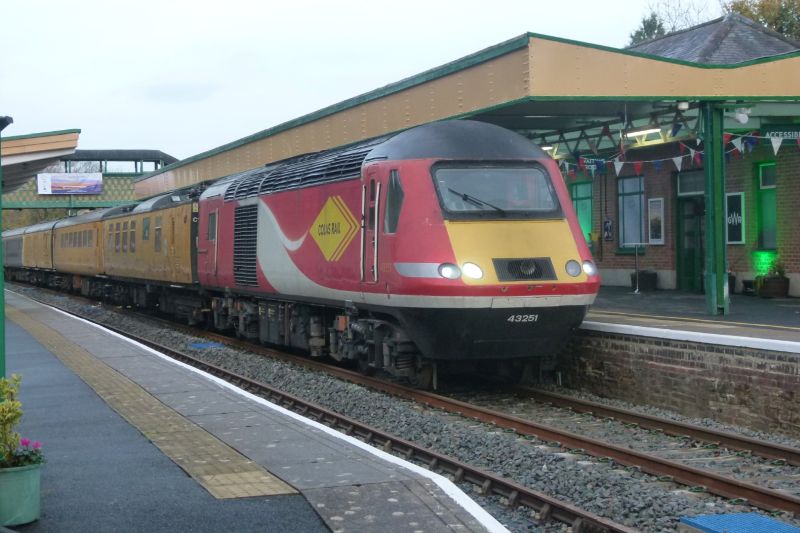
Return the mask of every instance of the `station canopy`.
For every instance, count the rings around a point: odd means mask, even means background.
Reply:
[[[75,153],[81,130],[77,129],[65,130],[4,137],[0,138],[0,162],[3,178],[2,189],[3,193],[14,191],[46,168],[63,158]]]
[[[725,109],[725,131],[751,131],[770,125],[797,124],[800,119],[800,44],[740,16],[730,15],[624,50],[531,33],[526,34],[442,66],[181,161],[138,179],[136,186],[138,197],[149,196],[238,172],[292,156],[345,145],[436,120],[466,118],[490,122],[519,132],[540,145],[552,147],[550,154],[556,159],[580,155],[610,157],[622,146],[632,148],[702,136],[698,108],[702,102],[714,102]]]

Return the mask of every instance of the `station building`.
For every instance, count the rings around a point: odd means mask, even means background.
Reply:
[[[585,234],[600,267],[604,285],[629,285],[632,273],[642,286],[705,292],[709,313],[727,313],[729,290],[757,291],[763,275],[777,271],[789,280],[788,294],[800,297],[800,209],[800,71],[800,44],[737,15],[730,15],[626,49],[617,49],[537,34],[525,34],[453,62],[167,166],[137,179],[136,192],[139,198],[213,179],[300,154],[340,146],[425,123],[445,119],[474,119],[493,123],[519,132],[544,147],[559,161]]]

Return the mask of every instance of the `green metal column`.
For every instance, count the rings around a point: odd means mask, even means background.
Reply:
[[[6,377],[5,325],[4,281],[4,268],[3,247],[0,243],[0,377]],[[2,202],[3,184],[2,164],[0,163],[0,233],[2,233]],[[5,127],[14,122],[12,117],[4,116],[0,116],[0,134]],[[1,148],[0,150],[0,162],[2,157]],[[2,136],[0,135],[0,142]]]
[[[705,102],[701,105],[703,122],[705,185],[705,272],[704,279],[707,310],[709,314],[728,314],[730,310],[730,301],[728,290],[725,231],[725,181],[723,127],[723,106],[721,102]]]

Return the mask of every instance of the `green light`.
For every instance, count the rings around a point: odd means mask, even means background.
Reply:
[[[753,267],[757,275],[767,275],[777,256],[777,252],[773,250],[768,251],[753,251]]]

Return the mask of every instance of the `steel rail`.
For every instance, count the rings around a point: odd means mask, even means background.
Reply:
[[[566,431],[490,410],[436,394],[369,377],[365,375],[305,358],[298,357],[243,341],[179,324],[168,322],[172,327],[186,331],[193,335],[216,339],[222,342],[319,370],[367,387],[459,415],[466,416],[526,435],[534,436],[547,441],[556,442],[562,447],[579,450],[593,456],[609,458],[625,465],[635,467],[655,476],[666,476],[679,483],[691,486],[699,486],[710,492],[727,498],[746,500],[751,504],[769,511],[779,510],[791,512],[800,517],[800,498],[786,493],[775,491],[714,473],[611,444],[605,443]],[[126,336],[133,337],[128,333],[103,325]],[[174,351],[169,348],[158,345],[157,350]],[[136,339],[149,346],[151,341]]]
[[[790,465],[800,466],[800,449],[776,444],[730,433],[711,429],[682,422],[665,419],[624,409],[541,390],[523,387],[518,389],[522,395],[533,398],[537,401],[567,408],[574,411],[636,424],[644,428],[660,430],[668,434],[681,437],[686,436],[697,440],[718,444],[735,450],[752,452],[762,457],[785,461]]]
[[[329,365],[303,357],[294,356],[248,342],[205,331],[201,335],[258,353],[277,357],[309,368],[313,368],[370,388],[455,414],[465,416],[525,435],[535,436],[546,441],[555,442],[566,449],[577,449],[593,456],[608,458],[626,466],[635,467],[647,473],[661,477],[666,476],[676,482],[693,487],[702,487],[709,492],[729,499],[744,500],[757,507],[770,511],[781,510],[800,516],[800,498],[787,493],[776,491],[750,483],[640,452],[520,418],[487,409],[440,395],[385,381],[342,368]],[[181,329],[195,335],[200,333],[190,326],[176,325]]]
[[[576,533],[610,532],[635,533],[636,530],[554,498],[546,494],[426,448],[325,408],[314,403],[204,361],[156,342],[112,326],[97,323],[102,327],[136,341],[170,357],[204,371],[279,405],[371,444],[376,444],[385,451],[397,453],[409,460],[415,460],[427,465],[430,470],[450,474],[456,482],[468,482],[478,486],[481,495],[495,495],[505,498],[511,508],[520,505],[534,509],[541,520],[557,520],[571,526]]]

